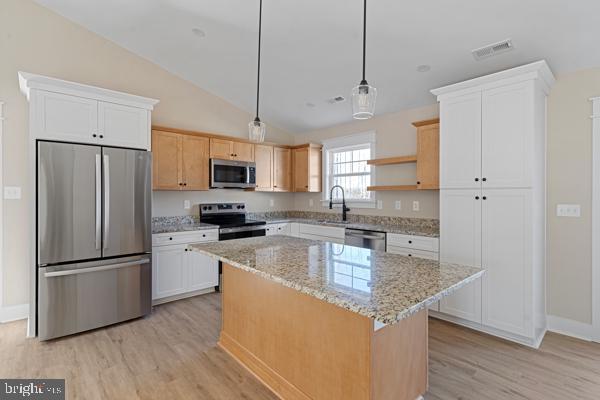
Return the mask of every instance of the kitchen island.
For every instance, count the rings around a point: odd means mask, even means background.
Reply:
[[[427,306],[466,284],[481,277],[481,269],[414,258],[338,244],[281,236],[270,236],[194,245],[190,249],[223,261],[223,322],[219,345],[254,374],[283,399],[374,399],[415,400],[427,391]]]

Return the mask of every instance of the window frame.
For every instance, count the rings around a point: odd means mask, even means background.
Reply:
[[[376,131],[370,131],[361,133],[329,139],[323,141],[322,166],[323,179],[322,198],[321,202],[323,207],[329,207],[329,193],[332,183],[332,165],[331,161],[333,153],[346,149],[350,150],[354,148],[361,147],[368,145],[370,150],[370,159],[376,158],[375,152],[376,150]],[[355,208],[376,208],[377,205],[376,192],[372,191],[370,200],[360,199],[346,199],[347,206]],[[376,172],[372,165],[370,174],[371,180],[371,185],[375,185],[376,177]],[[334,205],[335,209],[341,207],[341,205]]]

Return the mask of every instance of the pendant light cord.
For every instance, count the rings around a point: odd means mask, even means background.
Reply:
[[[365,78],[366,74],[365,72],[366,70],[366,30],[367,8],[367,0],[364,0],[364,4],[363,23],[363,65],[362,78],[363,82],[367,80]]]
[[[258,114],[259,116],[259,104],[260,82],[260,78],[261,56],[261,45],[262,23],[262,0],[260,0],[259,13],[259,21],[258,44],[258,57],[257,88],[256,111],[256,117],[255,121],[259,119]]]

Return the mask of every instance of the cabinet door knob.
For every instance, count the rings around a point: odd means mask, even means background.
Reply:
[[[479,200],[479,196],[475,196],[475,199],[478,200]]]
[[[205,233],[204,235],[203,233],[202,237],[206,237]]]
[[[482,177],[482,181],[485,181],[483,182],[487,181],[487,178],[484,177],[483,179]]]
[[[103,135],[101,134],[100,133],[99,138],[103,138]]]
[[[92,138],[93,136],[94,138],[98,136],[96,134],[92,134]]]
[[[408,243],[411,244],[412,244],[412,240],[409,240]]]
[[[187,183],[183,183],[183,186],[187,186]]]
[[[171,238],[170,236],[169,240],[173,240],[172,236]]]
[[[419,181],[417,181],[417,185],[420,185],[422,183]]]
[[[408,254],[409,257],[412,257],[412,254]]]
[[[482,199],[485,200],[488,198],[485,196],[483,196]]]
[[[187,248],[183,250],[187,252],[189,250]]]
[[[473,179],[477,182],[479,181],[479,178],[477,178]]]

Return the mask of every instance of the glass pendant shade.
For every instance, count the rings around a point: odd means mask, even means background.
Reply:
[[[249,139],[250,141],[259,143],[264,142],[266,131],[266,125],[258,118],[253,121],[249,123]]]
[[[353,88],[352,93],[353,119],[368,119],[372,117],[374,113],[375,105],[377,94],[377,89],[369,85],[366,81],[362,81],[359,85]]]

